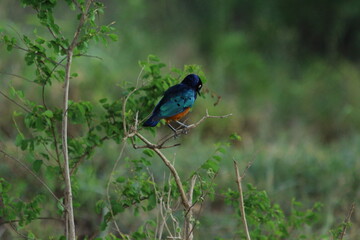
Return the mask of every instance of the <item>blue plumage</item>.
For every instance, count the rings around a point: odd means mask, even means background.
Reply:
[[[142,125],[145,126],[152,127],[156,126],[158,122],[162,119],[166,119],[168,122],[172,120],[177,120],[184,116],[189,110],[193,105],[202,86],[202,82],[198,76],[194,74],[190,74],[179,84],[175,85],[171,87],[165,92],[163,97],[160,101],[155,107],[150,118]]]

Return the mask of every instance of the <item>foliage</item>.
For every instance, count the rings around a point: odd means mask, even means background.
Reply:
[[[16,223],[19,227],[23,227],[39,217],[42,209],[41,206],[45,199],[44,195],[37,195],[30,201],[24,201],[21,199],[12,198],[10,194],[11,186],[4,178],[0,178],[0,216],[4,222],[10,223],[13,227]]]
[[[316,223],[319,216],[318,216],[322,205],[320,203],[316,203],[313,207],[314,208],[303,211],[298,209],[303,205],[301,203],[296,201],[293,198],[291,205],[291,212],[289,216],[287,216],[278,204],[272,204],[266,192],[258,190],[250,184],[247,185],[248,190],[244,195],[244,200],[245,210],[250,229],[249,229],[252,239],[281,239],[285,238],[298,239],[308,239],[310,238],[297,230],[302,229],[306,225],[312,225]],[[234,207],[236,210],[236,214],[239,224],[239,229],[242,229],[242,224],[238,207],[238,203],[239,193],[229,189],[225,194],[227,203]],[[237,233],[242,238],[246,237],[243,230],[239,230]]]

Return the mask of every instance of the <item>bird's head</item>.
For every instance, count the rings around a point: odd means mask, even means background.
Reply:
[[[182,82],[182,83],[187,85],[195,90],[200,96],[200,91],[203,85],[203,84],[199,76],[195,74],[190,74],[186,76]]]

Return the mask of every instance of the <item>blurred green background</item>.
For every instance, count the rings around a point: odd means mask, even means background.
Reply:
[[[221,96],[221,101],[214,107],[217,98],[198,99],[188,121],[195,121],[204,115],[206,107],[214,115],[233,113],[233,117],[226,119],[210,119],[190,133],[178,140],[183,144],[176,151],[176,165],[185,178],[213,153],[214,143],[227,141],[230,134],[235,132],[242,136],[242,141],[234,143],[223,162],[217,181],[219,191],[223,192],[229,187],[235,187],[231,158],[236,158],[243,167],[254,158],[253,166],[249,170],[245,181],[267,191],[273,201],[281,204],[282,208],[288,211],[293,197],[310,207],[318,200],[324,204],[318,226],[306,230],[317,235],[325,234],[344,219],[352,201],[358,202],[360,195],[360,26],[360,0],[320,0],[274,0],[264,1],[230,0],[226,1],[204,0],[180,0],[164,1],[129,0],[125,1],[104,1],[107,10],[100,20],[106,24],[114,21],[119,40],[105,47],[94,44],[89,53],[104,59],[84,58],[75,61],[73,67],[80,76],[71,84],[71,99],[96,102],[102,98],[118,99],[123,81],[134,84],[140,71],[138,61],[147,59],[148,54],[154,54],[167,64],[166,72],[173,67],[181,68],[185,64],[200,64],[208,79],[204,89]],[[90,160],[79,173],[79,178],[88,180],[80,184],[80,190],[86,197],[79,200],[81,204],[91,206],[97,201],[98,194],[103,194],[106,180],[120,149],[118,145],[109,143]],[[29,98],[38,99],[41,93],[32,90],[32,85],[18,78],[4,73],[17,74],[31,79],[33,69],[25,65],[22,52],[7,52],[3,46],[0,50],[0,88],[6,92],[10,82],[24,91]],[[32,10],[22,8],[19,2],[11,0],[0,0],[0,28],[15,36],[17,32],[31,34],[35,28],[41,29]],[[207,235],[229,237],[236,227],[223,198],[218,197],[204,209],[199,239],[205,239]],[[12,119],[12,112],[19,109],[0,96],[0,140],[3,145],[12,146],[17,132]],[[0,175],[19,187],[19,194],[26,190],[24,180],[33,181],[12,162],[5,160],[0,169]],[[74,15],[61,0],[56,13],[59,25],[71,34],[76,24]],[[79,208],[78,212],[80,231],[86,233],[99,224]],[[355,211],[349,239],[360,238],[360,211]],[[54,103],[60,104],[62,97],[62,86],[54,86],[52,93],[47,93]],[[155,158],[153,168],[160,177],[167,169]],[[133,222],[122,223],[124,228],[130,230],[139,225],[134,218]],[[12,149],[18,157],[22,156],[21,150]],[[167,133],[168,129],[163,127],[161,134]],[[128,149],[127,155],[137,154]],[[188,155],[190,147],[193,154]],[[174,153],[167,151],[169,156]]]

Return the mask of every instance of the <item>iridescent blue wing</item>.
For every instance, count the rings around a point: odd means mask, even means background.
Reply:
[[[182,112],[187,108],[193,105],[196,98],[196,92],[192,89],[183,84],[179,84],[170,88],[165,92],[163,97],[154,110],[153,115],[156,115],[159,119],[173,116]]]
[[[169,117],[173,116],[182,112],[187,108],[192,106],[194,104],[195,98],[195,94],[193,90],[189,89],[188,91],[182,92],[178,95],[171,96],[168,100],[160,106],[160,115],[163,117]]]

